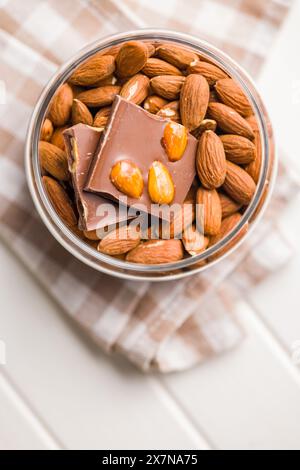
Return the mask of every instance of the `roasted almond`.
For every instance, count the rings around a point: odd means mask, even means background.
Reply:
[[[140,198],[141,194],[142,194],[144,185],[142,173],[135,163],[129,160],[121,160],[114,164],[111,170],[110,178],[114,186],[120,191],[130,197],[135,198]]]
[[[151,201],[156,204],[171,204],[174,198],[175,190],[173,181],[171,176],[166,166],[159,161],[154,161],[151,166],[149,170],[148,179],[148,191]]]
[[[67,159],[65,152],[51,143],[43,141],[39,141],[39,157],[42,168],[46,171],[52,176],[58,179],[58,180],[67,181],[69,178]]]
[[[195,256],[203,252],[207,247],[209,243],[209,238],[205,236],[197,230],[195,223],[185,229],[183,234],[182,241],[185,249],[191,256]]]
[[[205,131],[200,138],[198,145],[196,159],[196,167],[199,178],[203,186],[208,189],[219,188],[224,182],[226,174],[226,159],[223,145],[219,137],[212,131]]]
[[[222,103],[210,102],[208,106],[208,113],[209,117],[217,121],[219,127],[225,132],[231,134],[235,134],[240,135],[252,140],[254,138],[254,134],[250,125],[245,119],[232,108]]]
[[[145,264],[158,264],[174,262],[178,261],[182,259],[184,254],[182,245],[181,240],[173,239],[168,240],[151,240],[141,243],[127,254],[126,259],[129,262]]]
[[[77,219],[70,199],[68,195],[64,189],[57,181],[52,178],[47,176],[43,176],[42,180],[49,198],[50,199],[55,210],[61,219],[70,227],[75,227],[77,223]]]
[[[159,96],[155,95],[150,95],[145,101],[143,105],[144,109],[153,114],[155,114],[169,102],[165,99]]]
[[[165,125],[162,143],[168,156],[169,161],[175,162],[182,158],[186,148],[188,139],[188,134],[186,128],[180,124],[173,122],[169,122]]]
[[[148,95],[149,93],[150,82],[149,78],[142,74],[137,74],[130,78],[123,86],[120,92],[120,96],[128,101],[138,105],[142,103]]]
[[[116,58],[116,62],[117,72],[118,76],[123,77],[129,77],[138,73],[145,65],[147,61],[148,57],[148,49],[145,43],[138,41],[128,41],[122,45],[120,49]]]
[[[209,190],[202,187],[198,189],[196,196],[196,215],[197,227],[202,230],[203,230],[206,235],[215,235],[219,232],[221,224],[222,216],[222,212],[220,200],[218,193],[215,189]]]
[[[216,131],[217,125],[216,121],[212,119],[205,119],[201,122],[200,126],[192,131],[192,135],[196,137],[198,139],[200,139],[201,136],[205,131],[210,130],[214,132]]]
[[[161,75],[152,78],[150,82],[153,92],[164,98],[170,100],[174,100],[178,98],[183,84],[186,78],[182,76],[170,75]]]
[[[255,156],[255,147],[254,143],[245,137],[232,134],[221,135],[220,138],[224,147],[226,158],[230,161],[234,163],[242,165],[247,164],[254,160]]]
[[[167,62],[160,59],[151,57],[147,61],[145,65],[142,70],[144,74],[148,76],[148,77],[152,77],[160,75],[182,75],[181,71],[176,67]]]
[[[72,107],[73,99],[73,92],[71,87],[66,83],[61,85],[55,94],[50,103],[48,115],[49,118],[55,127],[63,126],[67,123],[70,117]]]
[[[43,123],[42,128],[41,126],[40,140],[49,142],[51,139],[53,132],[53,126],[51,121],[49,120],[51,119],[46,118]]]
[[[255,134],[254,142],[256,151],[255,152],[255,157],[253,161],[248,164],[245,168],[248,174],[252,177],[256,184],[258,183],[260,174],[262,159],[262,155],[261,142],[259,129],[254,127],[254,136]],[[255,123],[253,123],[253,126],[255,126]]]
[[[205,77],[211,87],[213,85],[219,80],[228,77],[226,73],[223,70],[216,66],[210,63],[202,61],[197,60],[193,62],[192,62],[188,68],[187,70],[188,74],[200,74]]]
[[[75,85],[86,86],[91,86],[95,84],[101,80],[105,79],[113,74],[115,69],[115,59],[113,56],[107,55],[104,56],[97,54],[91,58],[77,68],[70,78],[69,82]]]
[[[120,87],[118,86],[107,85],[107,86],[100,87],[84,91],[77,96],[78,99],[86,105],[90,107],[100,107],[110,105],[113,101],[115,97],[120,91]]]
[[[156,50],[156,54],[159,58],[164,60],[173,65],[179,69],[184,69],[188,67],[190,63],[198,59],[196,53],[187,48],[173,44],[164,44],[159,46]]]
[[[95,127],[105,127],[109,118],[111,111],[111,107],[109,106],[107,107],[100,108],[100,109],[96,114],[94,118],[93,125]]]
[[[191,131],[199,127],[205,116],[209,100],[209,87],[207,81],[203,76],[195,74],[190,74],[186,79],[182,87],[180,97],[180,108],[182,123],[187,129]]]
[[[249,204],[251,201],[256,189],[255,183],[251,176],[243,169],[239,166],[231,162],[227,161],[227,166],[226,177],[223,186],[223,188],[228,195],[235,201],[240,204],[245,205]]]
[[[241,115],[244,117],[250,116],[253,112],[252,108],[247,98],[241,88],[236,83],[233,79],[229,78],[223,78],[225,79],[218,80],[215,86],[215,89],[221,101],[225,104],[231,107]]]
[[[222,214],[222,218],[225,218],[239,211],[239,209],[243,206],[239,203],[238,203],[232,199],[227,195],[223,193],[219,193],[220,203],[221,201]]]
[[[167,104],[158,111],[157,115],[164,118],[164,119],[168,119],[172,121],[177,122],[181,122],[179,101],[172,101]]]
[[[118,255],[123,254],[128,252],[137,246],[140,242],[140,235],[138,231],[136,226],[132,227],[130,226],[122,226],[112,231],[101,240],[98,246],[98,251],[111,255]]]
[[[93,117],[86,105],[77,99],[73,99],[72,112],[72,124],[75,125],[81,123],[92,126],[93,122]]]
[[[65,130],[69,127],[67,126],[63,126],[55,129],[52,135],[51,140],[50,142],[54,145],[58,147],[62,150],[65,151],[65,143],[63,135],[64,130]]]

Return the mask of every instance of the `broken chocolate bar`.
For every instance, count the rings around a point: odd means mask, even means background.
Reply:
[[[124,213],[119,218],[119,213],[117,205],[106,199],[98,195],[84,191],[84,187],[89,169],[90,164],[99,143],[99,140],[102,130],[101,128],[95,128],[82,124],[78,124],[64,131],[64,138],[65,142],[69,169],[71,173],[79,216],[79,228],[85,230],[90,230],[99,229],[104,227],[128,219]]]
[[[169,121],[149,113],[143,109],[117,96],[114,102],[109,122],[101,138],[99,146],[94,158],[85,189],[116,201],[124,201],[124,193],[119,189],[127,185],[127,204],[131,207],[144,207],[147,212],[155,214],[157,208],[153,208],[153,203],[162,204],[159,197],[155,200],[149,191],[149,183],[148,176],[150,168],[155,168],[152,173],[154,177],[153,194],[157,194],[155,184],[167,184],[174,186],[174,190],[166,188],[167,192],[165,200],[173,203],[182,204],[191,186],[195,176],[195,161],[197,141],[191,134],[187,134],[187,142],[182,158],[175,161],[170,160],[163,144],[164,130]],[[118,178],[118,172],[123,171],[128,173],[122,181],[122,175]],[[156,182],[155,179],[157,170],[162,170],[163,174],[158,175]],[[137,187],[130,187],[130,182]],[[116,163],[120,164],[118,169]]]

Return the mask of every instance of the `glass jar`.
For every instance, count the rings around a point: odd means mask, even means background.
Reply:
[[[35,107],[29,127],[25,153],[26,172],[29,188],[36,207],[44,223],[52,234],[71,254],[96,270],[118,277],[134,280],[172,280],[184,277],[204,270],[216,263],[220,263],[225,256],[237,249],[251,233],[262,214],[268,202],[274,182],[276,171],[276,163],[273,134],[272,128],[264,105],[250,77],[237,63],[224,53],[215,47],[195,37],[172,31],[153,29],[146,29],[122,33],[106,37],[87,46],[58,70],[44,89]],[[42,183],[38,154],[38,144],[41,127],[49,104],[58,87],[65,82],[68,78],[79,65],[95,53],[129,40],[139,40],[156,42],[165,41],[193,48],[201,55],[218,65],[239,83],[252,106],[258,124],[260,135],[262,161],[259,179],[254,197],[244,213],[240,221],[232,231],[216,244],[208,248],[201,254],[173,263],[154,265],[148,265],[131,263],[100,253],[80,239],[64,224],[55,211],[46,193]],[[248,224],[248,231],[243,230]]]

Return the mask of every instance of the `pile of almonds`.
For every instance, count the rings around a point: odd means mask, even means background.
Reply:
[[[65,224],[87,243],[104,253],[132,262],[151,264],[173,262],[202,252],[222,239],[236,226],[253,197],[260,172],[261,158],[259,129],[251,107],[239,85],[220,68],[193,50],[173,43],[156,43],[137,41],[130,41],[96,54],[76,70],[66,83],[61,86],[53,98],[41,130],[39,152],[42,176],[46,191],[55,209]],[[204,235],[198,232],[193,224],[185,227],[179,239],[175,239],[178,235],[171,225],[171,239],[164,239],[162,232],[159,240],[143,240],[142,236],[131,232],[130,225],[121,226],[99,239],[95,231],[88,232],[78,229],[78,219],[62,133],[68,127],[80,123],[96,127],[105,127],[109,118],[113,100],[117,94],[149,112],[170,120],[178,126],[179,139],[168,139],[165,143],[168,155],[175,160],[183,147],[187,131],[199,140],[196,161],[197,178],[177,216],[181,218],[189,211],[192,221],[196,216],[197,207],[204,207]],[[230,244],[234,244],[247,230],[246,226]],[[159,194],[153,197],[159,200]]]

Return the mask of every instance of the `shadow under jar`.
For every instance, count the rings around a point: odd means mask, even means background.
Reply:
[[[148,29],[127,32],[104,38],[88,46],[60,68],[44,89],[35,108],[29,127],[25,153],[27,180],[34,203],[44,223],[52,234],[71,254],[96,270],[118,277],[134,280],[175,280],[205,270],[216,263],[220,263],[227,255],[240,246],[253,230],[268,202],[274,182],[276,171],[276,162],[272,127],[263,103],[252,81],[244,70],[234,61],[220,50],[197,38],[180,33],[165,30]],[[216,65],[237,83],[247,98],[253,114],[246,118],[254,131],[255,139],[253,139],[260,162],[249,166],[242,165],[255,180],[256,186],[255,192],[249,204],[237,209],[235,220],[224,226],[224,236],[214,237],[214,243],[209,243],[204,251],[193,256],[186,254],[183,259],[175,262],[158,264],[149,264],[135,263],[97,251],[96,246],[97,242],[82,238],[79,230],[71,229],[58,214],[50,200],[43,181],[38,149],[42,127],[47,115],[51,101],[60,86],[65,83],[79,66],[97,53],[104,53],[109,50],[115,51],[119,45],[128,41],[144,41],[152,55],[158,45],[166,43],[185,47],[194,52],[203,62]],[[167,98],[161,97],[160,103],[148,99],[150,108],[156,112]],[[215,95],[214,81],[208,79],[212,102]],[[55,139],[55,144],[59,145],[60,135],[53,135],[53,129],[48,129]],[[226,192],[222,208],[226,213]],[[224,137],[224,146],[226,149],[226,137]],[[186,76],[186,71],[182,70],[182,75]],[[103,111],[104,122],[106,116]],[[195,73],[199,73],[196,68]]]

